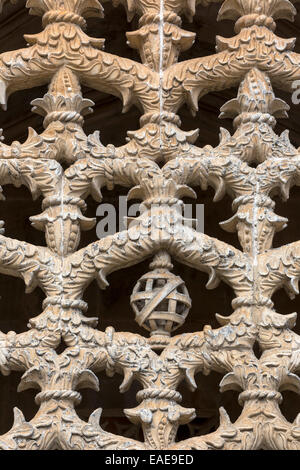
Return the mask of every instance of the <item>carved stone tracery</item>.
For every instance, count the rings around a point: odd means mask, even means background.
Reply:
[[[26,422],[22,412],[16,408],[14,425],[0,440],[0,449],[21,449],[300,449],[300,417],[290,424],[279,409],[283,390],[300,391],[300,337],[293,331],[297,314],[281,315],[273,309],[272,294],[283,286],[291,297],[297,294],[300,274],[300,241],[273,250],[272,244],[275,234],[286,226],[287,219],[276,214],[273,196],[277,190],[287,201],[291,186],[300,185],[300,158],[285,132],[279,137],[274,131],[276,120],[287,116],[288,106],[274,95],[273,86],[292,92],[293,81],[300,79],[300,56],[293,52],[294,40],[280,38],[274,33],[277,19],[292,19],[297,10],[289,0],[154,0],[121,0],[130,21],[136,13],[139,17],[139,29],[128,34],[129,45],[140,52],[142,64],[104,52],[104,40],[91,38],[86,34],[86,17],[103,17],[103,9],[98,0],[27,0],[30,14],[42,16],[44,30],[39,34],[26,36],[28,48],[0,54],[0,102],[5,110],[8,96],[15,91],[49,83],[49,90],[43,98],[34,100],[32,109],[44,117],[44,132],[39,136],[32,128],[25,143],[14,142],[11,146],[0,143],[0,184],[26,185],[34,197],[43,196],[42,213],[30,218],[34,227],[45,232],[47,247],[41,247],[5,237],[1,223],[0,248],[0,273],[23,278],[28,293],[38,287],[46,294],[41,314],[29,321],[30,330],[21,334],[0,332],[0,369],[5,376],[13,371],[23,371],[19,391],[36,387],[39,410],[31,422]],[[150,271],[138,281],[131,299],[137,322],[150,332],[149,337],[108,329],[104,331],[96,329],[97,319],[84,316],[88,306],[82,299],[84,291],[95,278],[102,289],[108,286],[107,276],[112,272],[135,265],[146,259],[152,260]],[[127,391],[135,379],[141,384],[136,408],[125,410],[127,418],[143,427],[144,443],[106,432],[99,425],[101,410],[96,410],[86,423],[78,417],[74,407],[81,401],[80,388],[99,389],[96,373],[103,370],[110,376],[119,373],[125,375],[120,392]],[[220,426],[215,433],[176,442],[177,427],[193,420],[195,411],[184,407],[177,387],[184,379],[192,390],[196,389],[195,375],[200,372],[207,376],[212,370],[222,373],[221,391],[238,390],[242,413],[235,423],[231,422],[225,410],[220,409]],[[214,330],[208,325],[200,332],[172,336],[173,331],[184,322],[191,305],[188,289],[181,278],[172,274],[172,259],[209,274],[208,288],[213,290],[222,280],[234,290],[233,313],[228,317],[216,315],[221,327]],[[132,104],[141,110],[141,129],[128,133],[128,142],[120,148],[102,145],[98,133],[87,136],[83,129],[84,116],[92,110],[93,103],[82,96],[81,84],[121,97],[125,113]],[[85,217],[86,199],[90,194],[98,201],[102,200],[101,187],[112,189],[118,184],[130,189],[129,196],[141,199],[141,213],[126,231],[99,240],[78,251],[81,230],[91,230],[96,220]],[[220,90],[239,85],[237,98],[223,106],[220,116],[234,118],[234,135],[221,128],[221,143],[215,148],[194,146],[198,131],[183,132],[177,111],[186,102],[195,114],[199,98],[213,90]],[[233,199],[233,218],[222,223],[223,229],[238,233],[241,250],[196,231],[186,224],[181,212],[183,196],[195,196],[192,186],[206,190],[210,185],[216,190],[215,201],[228,193]],[[235,20],[235,37],[229,38],[217,37],[217,54],[178,63],[179,53],[191,47],[195,35],[181,28],[181,14],[192,20],[197,3],[203,8],[213,1],[220,4],[219,19]],[[262,354],[258,359],[253,352],[254,343],[259,343]],[[62,339],[67,347],[61,355],[55,351]]]

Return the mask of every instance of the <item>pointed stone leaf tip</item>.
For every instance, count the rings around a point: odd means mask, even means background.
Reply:
[[[90,415],[88,422],[91,426],[98,430],[101,430],[100,421],[102,413],[102,408],[100,408],[96,410]]]
[[[196,417],[196,413],[194,408],[184,408],[178,404],[174,404],[176,405],[169,405],[168,410],[168,420],[172,423],[177,423],[181,425],[187,424],[191,422]]]
[[[121,393],[124,393],[129,390],[133,381],[134,377],[134,373],[131,369],[127,368],[126,367],[123,371],[124,376],[123,381],[119,388]]]
[[[5,112],[7,109],[7,87],[5,82],[0,77],[0,105]]]
[[[238,0],[225,0],[225,1],[220,9],[218,16],[218,21],[227,19],[232,20],[236,20],[241,17],[248,16],[253,18],[252,24],[255,24],[255,17],[261,19],[269,17],[274,19],[286,19],[292,21],[297,12],[292,3],[288,0],[271,0],[267,1],[257,0],[250,1]],[[257,25],[262,25],[260,21]]]
[[[220,389],[221,393],[225,392],[230,390],[239,391],[242,389],[239,379],[233,372],[231,372],[226,375],[223,378],[220,383]]]
[[[296,312],[289,314],[283,315],[275,312],[266,307],[260,314],[260,319],[258,325],[264,328],[274,327],[279,330],[288,329],[292,329],[295,327],[297,319],[297,314]]]
[[[76,379],[75,380],[75,384],[74,384],[77,390],[84,389],[91,389],[97,392],[99,392],[99,381],[96,375],[91,371],[87,369],[84,370],[79,372]]]
[[[170,179],[166,179],[162,174],[158,174],[153,176],[153,178],[143,178],[140,185],[136,186],[130,190],[128,196],[128,200],[136,199],[140,199],[144,201],[151,198],[160,198],[162,197],[172,199],[180,199],[184,197],[188,197],[194,199],[196,198],[196,194],[194,190],[189,187],[185,185],[181,185],[177,184],[174,180]]]
[[[13,428],[15,428],[19,426],[24,424],[26,421],[24,416],[21,410],[19,410],[16,406],[13,410],[14,416]]]
[[[219,277],[217,275],[216,270],[212,267],[210,267],[209,270],[209,279],[206,285],[206,289],[211,290],[217,288],[220,283],[221,282]]]
[[[189,22],[192,22],[194,16],[196,11],[196,3],[206,4],[210,2],[206,0],[186,0],[184,8],[184,13],[187,18]]]
[[[287,294],[291,300],[294,300],[297,295],[299,295],[299,279],[296,277],[292,275],[288,275],[287,278],[283,284],[283,286]]]
[[[102,6],[98,0],[70,0],[67,2],[61,2],[61,0],[27,0],[26,7],[29,8],[29,13],[33,15],[42,16],[46,13],[52,10],[57,11],[68,11],[86,18],[93,17],[104,18],[104,11]],[[18,0],[9,0],[13,3]]]
[[[289,372],[285,378],[284,378],[283,382],[280,387],[280,391],[287,391],[285,390],[291,391],[299,395],[300,395],[300,379],[297,375],[290,372]]]
[[[197,384],[195,380],[195,374],[196,372],[195,367],[187,367],[185,370],[185,376],[187,384],[189,389],[193,392],[197,389]]]
[[[222,428],[231,427],[232,425],[230,418],[224,407],[222,407],[219,409],[220,417],[220,427]]]
[[[260,114],[270,115],[279,118],[284,118],[288,117],[287,112],[290,108],[284,101],[275,97],[270,80],[267,75],[255,68],[248,72],[239,89],[237,98],[231,100],[221,107],[221,111],[220,118],[233,118],[244,113],[248,115],[251,114],[256,115],[258,120]]]
[[[147,424],[149,425],[152,423],[153,419],[153,414],[152,410],[148,409],[143,406],[143,404],[140,404],[139,406],[133,409],[124,409],[124,412],[126,416],[132,423],[137,425],[141,423]]]
[[[25,372],[21,378],[21,381],[19,385],[17,390],[18,392],[22,392],[31,389],[41,389],[41,385],[43,381],[42,371],[37,367],[32,367],[32,368]]]
[[[96,276],[96,280],[101,290],[105,290],[109,285],[108,281],[107,281],[104,269],[100,269]]]

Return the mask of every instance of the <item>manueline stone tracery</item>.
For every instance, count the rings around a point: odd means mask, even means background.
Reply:
[[[279,38],[275,32],[277,18],[292,20],[297,11],[289,0],[152,0],[120,1],[126,9],[129,21],[138,14],[139,30],[128,33],[129,44],[140,52],[142,63],[105,53],[104,40],[89,37],[86,32],[86,17],[103,17],[103,9],[98,0],[27,0],[28,13],[42,16],[44,31],[35,35],[26,35],[27,48],[0,54],[0,102],[5,110],[9,94],[49,83],[48,93],[32,103],[33,111],[44,116],[44,132],[40,135],[31,128],[25,143],[0,144],[0,184],[26,185],[35,198],[42,196],[41,214],[31,217],[32,226],[45,233],[47,248],[5,237],[5,221],[1,224],[0,247],[0,273],[23,278],[28,293],[40,287],[45,295],[40,315],[30,319],[28,332],[0,334],[0,368],[4,375],[17,371],[24,372],[18,390],[37,388],[36,402],[40,409],[32,421],[26,422],[22,412],[16,407],[14,425],[0,440],[0,448],[9,450],[22,449],[169,449],[300,449],[300,421],[288,422],[279,409],[283,390],[299,391],[300,337],[293,331],[297,314],[284,315],[275,311],[271,296],[283,286],[291,297],[297,295],[300,272],[300,241],[275,249],[271,247],[277,232],[285,228],[287,219],[276,214],[274,195],[279,193],[287,201],[290,188],[300,184],[300,160],[298,151],[289,140],[287,133],[278,136],[274,130],[276,119],[287,117],[288,105],[275,96],[274,88],[292,92],[294,82],[300,79],[300,55],[292,51],[296,40]],[[137,280],[130,302],[142,331],[140,335],[97,326],[97,318],[86,317],[87,304],[83,300],[84,290],[96,278],[101,289],[108,287],[108,274],[140,263],[149,259],[149,272]],[[124,411],[133,423],[142,424],[144,442],[105,432],[100,425],[101,410],[94,411],[88,422],[82,421],[75,411],[81,399],[80,388],[98,389],[97,373],[103,370],[111,377],[116,373],[125,376],[119,392],[127,391],[135,379],[142,385],[135,408]],[[224,408],[220,408],[220,425],[217,432],[176,442],[177,427],[194,420],[195,410],[185,407],[177,387],[184,380],[193,391],[196,387],[195,374],[202,373],[202,381],[212,370],[222,373],[221,391],[238,390],[242,414],[233,424]],[[171,272],[173,260],[209,274],[207,288],[214,289],[222,280],[233,289],[232,314],[228,317],[218,315],[219,330],[206,326],[203,331],[177,335],[175,331],[188,315],[192,300],[182,279]],[[128,133],[129,141],[120,147],[102,145],[97,132],[87,137],[83,129],[84,116],[92,111],[93,103],[82,96],[82,85],[117,96],[123,101],[125,113],[133,104],[140,109],[140,129]],[[116,184],[128,188],[129,196],[141,200],[141,214],[128,229],[79,249],[81,231],[93,228],[96,220],[84,216],[88,195],[102,202],[101,188],[113,189]],[[196,114],[199,99],[209,92],[239,86],[237,97],[221,108],[221,116],[234,119],[234,135],[221,128],[220,145],[196,147],[197,131],[183,131],[177,112],[185,102]],[[182,197],[195,197],[194,187],[206,190],[211,185],[215,190],[215,201],[227,194],[232,198],[233,217],[221,224],[224,230],[238,233],[240,249],[201,233],[186,224],[182,214]],[[188,49],[194,41],[194,34],[181,28],[183,14],[192,21],[197,2],[203,9],[211,2],[220,3],[219,19],[233,19],[235,35],[231,38],[217,37],[217,51],[214,55],[178,62],[180,52]],[[259,344],[262,354],[258,359],[253,350],[255,342]],[[55,351],[62,340],[67,347],[60,355]]]

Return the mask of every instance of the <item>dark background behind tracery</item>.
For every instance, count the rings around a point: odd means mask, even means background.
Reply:
[[[85,299],[89,304],[89,316],[99,316],[99,328],[104,329],[110,325],[121,331],[129,331],[145,334],[136,324],[129,303],[130,294],[138,278],[148,270],[148,262],[116,273],[109,277],[110,287],[105,291],[100,291],[95,282],[86,290]],[[181,427],[178,438],[185,438],[195,434],[207,433],[218,425],[218,408],[224,405],[232,419],[236,419],[241,410],[237,402],[237,392],[219,393],[218,386],[221,376],[214,373],[207,377],[198,376],[198,390],[191,394],[183,384],[180,390],[184,395],[183,406],[196,408],[198,418],[189,426]],[[84,420],[98,407],[103,407],[102,427],[111,431],[131,437],[139,437],[139,432],[124,416],[121,409],[135,407],[136,384],[124,396],[119,393],[118,388],[122,380],[119,375],[110,380],[100,373],[101,392],[83,391],[83,400],[76,410]],[[223,283],[214,292],[204,289],[208,276],[184,266],[175,265],[175,270],[185,281],[193,301],[193,306],[185,325],[177,332],[200,331],[206,323],[216,327],[215,313],[226,315],[231,313],[232,290]],[[87,117],[85,127],[87,134],[100,129],[102,142],[106,145],[110,143],[118,146],[124,144],[127,131],[139,128],[139,112],[135,107],[125,114],[121,114],[122,104],[116,97],[84,88],[84,96],[95,101],[94,114]],[[0,275],[0,330],[6,332],[13,330],[19,333],[26,330],[28,319],[40,313],[43,295],[39,289],[29,295],[25,294],[22,280]],[[7,236],[27,241],[34,244],[44,245],[44,235],[31,227],[28,217],[41,212],[41,200],[33,202],[29,191],[23,187],[18,189],[8,185],[4,190],[6,201],[0,203],[0,216],[5,222]],[[197,144],[201,146],[206,144],[217,145],[220,125],[232,131],[231,120],[218,120],[219,109],[227,101],[236,96],[236,90],[227,90],[220,93],[212,93],[201,99],[199,112],[194,119],[186,107],[181,109],[180,116],[185,130],[200,128],[200,135]],[[0,127],[4,129],[5,140],[8,144],[15,140],[24,141],[27,135],[27,128],[31,126],[38,132],[42,132],[42,117],[31,113],[30,101],[47,93],[47,86],[16,93],[9,99],[7,112],[0,111]],[[137,29],[137,20],[128,25],[123,7],[115,9],[105,3],[105,20],[93,19],[88,20],[88,35],[106,38],[106,51],[139,61],[137,53],[126,45],[125,32]],[[219,5],[212,5],[207,8],[198,8],[193,24],[184,23],[183,28],[198,33],[193,48],[181,55],[182,60],[215,53],[215,35],[233,36],[232,22],[215,23]],[[33,34],[41,31],[41,18],[29,16],[22,0],[18,6],[7,5],[0,19],[0,52],[17,49],[26,46],[23,34]],[[9,377],[0,377],[0,435],[12,427],[13,407],[17,406],[23,411],[27,420],[31,419],[37,410],[34,400],[35,392],[16,393],[21,374],[12,373]],[[218,223],[232,216],[231,201],[228,196],[218,203],[212,203],[213,191],[202,192],[198,190],[198,203],[205,204],[205,233],[238,246],[237,235],[228,234],[219,227]],[[275,237],[275,247],[300,239],[300,227],[298,221],[300,198],[300,188],[292,189],[290,201],[284,204],[278,200],[277,213],[290,219],[289,227]],[[285,99],[291,107],[290,120],[281,120],[277,127],[278,133],[289,128],[292,144],[300,147],[299,107],[291,105],[290,95],[279,92],[277,96]],[[282,290],[274,296],[275,306],[279,313],[300,312],[300,296],[294,301],[290,301]],[[300,399],[294,394],[286,391],[282,408],[287,419],[293,419],[300,410]],[[279,22],[277,34],[284,37],[300,36],[300,14],[294,23]],[[117,187],[114,192],[103,191],[105,202],[117,203],[118,195],[126,195],[126,190]],[[96,239],[96,230],[83,233],[81,247]],[[88,201],[88,216],[95,217],[97,205],[90,197]],[[300,53],[300,39],[295,47]]]

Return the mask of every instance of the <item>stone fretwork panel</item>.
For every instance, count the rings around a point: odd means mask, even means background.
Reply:
[[[287,201],[291,186],[300,185],[300,157],[285,131],[280,137],[275,132],[276,119],[287,117],[288,105],[274,94],[275,87],[292,93],[295,81],[300,80],[300,55],[293,52],[295,40],[278,37],[275,32],[277,19],[293,20],[297,10],[289,0],[112,0],[113,5],[123,4],[130,22],[136,15],[139,19],[138,29],[127,34],[129,45],[140,53],[141,62],[106,53],[103,39],[88,37],[86,18],[103,17],[104,11],[98,0],[27,0],[29,14],[42,16],[43,32],[25,35],[27,48],[0,54],[0,103],[5,111],[9,94],[47,84],[48,93],[32,102],[33,111],[44,117],[44,130],[40,135],[31,128],[24,143],[0,144],[0,185],[26,185],[34,198],[42,198],[41,213],[30,218],[33,227],[45,233],[46,246],[39,246],[5,237],[5,220],[1,223],[0,246],[0,275],[21,277],[28,293],[39,287],[45,296],[39,315],[30,319],[27,332],[0,334],[0,368],[3,375],[22,371],[19,390],[37,389],[35,400],[40,409],[31,421],[27,422],[21,410],[14,408],[14,426],[0,437],[0,448],[8,450],[84,449],[89,450],[124,449],[205,450],[300,449],[300,417],[291,423],[281,414],[282,390],[300,391],[300,337],[293,331],[297,314],[282,315],[273,308],[272,295],[283,286],[291,298],[297,294],[300,274],[300,241],[274,249],[272,244],[277,232],[285,228],[287,219],[276,214],[274,196],[280,194]],[[108,328],[103,332],[98,318],[87,317],[87,305],[83,297],[86,288],[96,279],[101,290],[107,288],[110,273],[138,264],[149,259],[149,270],[136,283],[129,302],[140,329],[140,335]],[[140,382],[136,407],[123,411],[131,422],[142,427],[144,441],[139,441],[104,431],[100,425],[101,410],[95,410],[86,423],[76,413],[83,387],[98,390],[98,376],[101,371],[124,376],[119,393],[129,390],[133,381]],[[220,409],[220,424],[215,432],[178,442],[176,438],[179,426],[193,422],[195,410],[185,406],[178,388],[184,380],[193,391],[197,388],[195,377],[199,373],[203,382],[212,370],[222,374],[221,391],[237,390],[242,411],[238,419],[232,423],[224,407]],[[173,261],[208,274],[207,289],[213,289],[221,282],[228,284],[235,294],[231,316],[216,315],[221,328],[214,329],[209,325],[199,332],[176,335],[176,329],[183,326],[192,304],[187,285],[173,270]],[[140,129],[129,132],[127,142],[120,147],[102,145],[98,132],[87,136],[83,130],[84,118],[93,109],[93,102],[83,97],[82,85],[116,96],[122,100],[124,114],[134,104],[140,111]],[[80,249],[81,231],[93,229],[96,220],[85,216],[86,200],[90,195],[97,201],[102,202],[101,188],[112,190],[117,184],[127,188],[129,198],[140,200],[140,215],[130,222],[127,230],[108,236]],[[219,146],[195,147],[198,130],[182,131],[178,111],[186,103],[196,116],[199,99],[210,92],[223,90],[237,87],[237,96],[221,108],[221,117],[233,118],[234,134],[221,128]],[[232,199],[233,216],[221,224],[224,230],[238,233],[240,249],[198,231],[182,216],[183,197],[196,197],[195,188],[205,189],[215,188],[215,201],[228,194]],[[216,54],[179,62],[180,53],[189,49],[195,40],[194,33],[182,29],[182,17],[193,20],[196,7],[204,9],[211,3],[219,3],[219,18],[235,21],[233,38],[216,37]],[[57,351],[62,342],[66,347],[60,355]],[[9,0],[0,0],[0,6],[5,8]],[[254,354],[258,344],[261,354]]]

